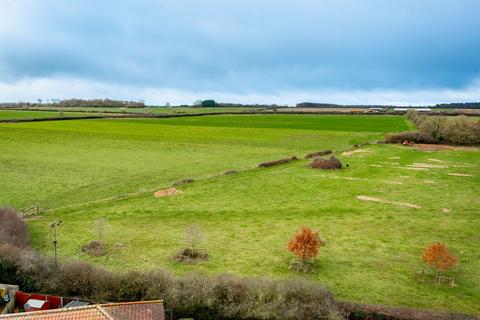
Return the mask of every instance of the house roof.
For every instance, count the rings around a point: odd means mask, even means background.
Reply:
[[[152,301],[129,302],[123,303],[101,304],[77,307],[56,309],[51,310],[31,312],[0,315],[0,319],[11,320],[98,320],[164,320],[163,300]]]

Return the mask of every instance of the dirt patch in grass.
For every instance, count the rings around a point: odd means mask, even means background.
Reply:
[[[381,203],[389,204],[399,206],[411,208],[419,209],[422,207],[415,204],[413,204],[405,202],[392,201],[376,197],[362,195],[358,195],[356,199],[363,201],[367,201]]]
[[[99,257],[100,256],[104,256],[106,253],[106,247],[104,241],[95,240],[90,242],[82,247],[82,251],[86,253],[91,256]]]
[[[429,168],[419,167],[409,167],[405,166],[407,167],[399,167],[402,168],[410,170],[422,171],[426,171],[430,170]]]
[[[473,177],[473,175],[472,174],[456,173],[449,173],[447,174],[451,176],[466,177]]]
[[[427,159],[430,161],[440,163],[444,163],[444,161],[437,159]]]
[[[435,184],[436,182],[432,180],[424,180],[424,183],[429,184]]]
[[[448,166],[442,165],[438,165],[423,163],[414,163],[410,165],[406,165],[407,167],[420,168],[436,169],[437,168],[439,169],[444,168],[448,168]]]
[[[347,151],[342,153],[343,156],[349,157],[356,154],[367,153],[369,153],[373,150],[370,148],[366,148],[368,149],[359,149],[351,151]]]
[[[199,249],[185,248],[176,254],[174,258],[177,262],[199,262],[204,261],[208,259],[208,253],[205,251],[207,250]]]
[[[447,208],[442,208],[442,212],[444,213],[448,213],[452,211],[451,210]]]
[[[179,195],[183,193],[182,191],[175,188],[167,188],[169,189],[165,189],[159,190],[154,193],[154,197],[159,198],[168,196]]]

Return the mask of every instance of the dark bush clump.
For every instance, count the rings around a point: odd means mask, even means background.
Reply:
[[[0,209],[0,244],[8,244],[22,249],[28,246],[29,237],[27,228],[25,222],[20,217],[14,209],[5,207]]]
[[[284,158],[282,159],[269,161],[260,163],[258,166],[259,167],[270,167],[282,164],[288,163],[292,161],[298,160],[299,159],[295,156],[293,156],[289,158]]]
[[[325,151],[321,151],[307,154],[305,157],[306,159],[310,159],[313,158],[327,155],[332,154],[332,151],[330,150],[323,150]]]
[[[430,137],[419,132],[411,131],[407,132],[404,132],[396,134],[387,134],[385,137],[385,142],[388,143],[403,143],[407,142],[420,143],[424,143],[433,144],[437,142],[436,140]]]
[[[229,175],[236,174],[239,172],[235,170],[228,170],[224,172],[223,171],[223,175]]]
[[[331,170],[342,169],[342,163],[335,157],[333,155],[330,159],[320,158],[321,157],[315,158],[313,160],[309,166],[314,169],[322,169]]]
[[[181,180],[180,180],[174,183],[173,182],[173,186],[181,186],[186,184],[193,183],[194,181],[194,179],[190,178],[186,178]]]

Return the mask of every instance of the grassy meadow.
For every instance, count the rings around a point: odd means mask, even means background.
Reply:
[[[304,277],[322,283],[340,299],[471,313],[480,313],[480,244],[478,210],[480,206],[480,152],[476,149],[467,149],[427,152],[408,147],[391,145],[369,145],[354,150],[351,145],[380,139],[387,132],[407,130],[412,126],[399,116],[274,115],[218,116],[192,118],[88,120],[0,124],[0,203],[22,209],[38,202],[44,212],[28,221],[34,247],[47,254],[52,254],[48,223],[61,218],[65,223],[59,228],[60,254],[62,259],[79,259],[93,262],[114,270],[165,268],[177,273],[199,270],[209,273],[232,273],[249,276]],[[455,271],[457,287],[417,281],[415,274],[423,268],[420,258],[422,248],[433,241],[445,241],[459,258],[461,264]],[[318,230],[326,241],[312,274],[294,274],[288,267],[292,256],[286,249],[287,241],[302,224]],[[183,231],[190,224],[200,224],[206,237],[205,244],[211,259],[198,264],[180,264],[171,259],[182,246]],[[348,168],[340,171],[311,170],[306,159],[270,168],[255,168],[259,162],[295,155],[302,157],[307,153],[331,148]],[[98,238],[96,223],[101,217],[107,221],[104,238],[109,252],[103,257],[91,257],[81,251],[83,245]],[[160,198],[153,197],[153,192],[184,178],[194,178],[196,182],[178,187],[184,194]],[[394,203],[360,201],[358,195],[373,197]],[[222,175],[225,170],[239,170],[238,174]],[[415,204],[418,208],[410,207],[404,203]]]
[[[22,119],[45,118],[49,118],[73,116],[84,116],[89,114],[78,112],[69,112],[67,113],[63,112],[35,111],[13,110],[6,110],[2,109],[4,110],[0,110],[0,120],[15,119]]]

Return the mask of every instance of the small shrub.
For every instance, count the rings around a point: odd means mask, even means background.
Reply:
[[[428,246],[424,248],[422,255],[422,260],[436,271],[437,282],[440,282],[440,271],[446,271],[454,267],[458,262],[458,258],[450,253],[444,243],[439,242],[433,243]]]
[[[325,151],[320,151],[307,154],[305,157],[307,159],[315,158],[318,157],[327,155],[332,154],[332,151],[330,150],[323,150]]]
[[[317,256],[319,251],[319,247],[324,245],[326,243],[319,237],[319,233],[312,230],[306,226],[302,226],[302,227],[294,236],[288,243],[288,250],[298,257],[301,263],[299,267],[301,271],[309,271],[310,269],[309,261],[314,261],[315,257]]]
[[[181,180],[180,180],[174,183],[173,182],[173,186],[181,186],[186,184],[193,183],[194,181],[194,179],[190,178],[186,178]]]
[[[24,221],[19,216],[15,210],[11,208],[3,207],[5,208],[0,208],[0,244],[8,244],[22,249],[28,246],[29,237],[28,230]]]
[[[298,160],[299,159],[295,156],[293,156],[289,158],[284,158],[282,159],[269,161],[260,163],[258,166],[259,167],[270,167],[282,164],[288,163],[292,161]]]
[[[309,166],[314,169],[322,169],[331,170],[342,169],[343,166],[341,162],[336,157],[332,156],[330,159],[320,158],[314,158],[312,162],[311,162]]]
[[[205,249],[199,248],[205,237],[200,226],[193,224],[186,227],[183,239],[186,247],[178,253],[174,258],[178,261],[191,261],[204,260],[208,258],[208,255]]]
[[[224,172],[223,171],[223,175],[229,175],[236,174],[239,172],[235,170],[228,170]]]

